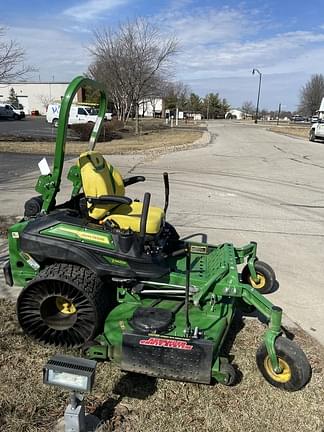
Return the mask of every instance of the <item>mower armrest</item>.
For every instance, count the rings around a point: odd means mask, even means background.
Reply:
[[[123,182],[125,187],[129,186],[138,182],[142,182],[145,181],[145,177],[143,176],[132,176],[134,177],[130,177],[123,179]]]
[[[104,195],[103,195],[99,197],[87,197],[87,201],[91,204],[124,204],[129,205],[132,203],[132,199],[124,196]]]

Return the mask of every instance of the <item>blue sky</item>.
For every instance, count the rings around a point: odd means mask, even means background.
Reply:
[[[322,0],[303,1],[299,0],[248,0],[242,1],[198,0],[88,0],[56,1],[32,0],[26,1],[12,0],[1,7],[0,24],[8,29],[7,36],[16,40],[26,51],[26,61],[39,69],[29,78],[47,80],[68,81],[75,76],[86,71],[91,59],[87,49],[93,42],[93,30],[113,27],[127,19],[144,16],[157,25],[165,36],[172,35],[179,39],[180,49],[173,74],[174,79],[181,80],[202,96],[209,92],[219,92],[222,97],[226,97],[234,108],[249,100],[256,102],[258,77],[251,74],[252,68],[258,68],[263,73],[260,107],[274,110],[281,102],[284,109],[296,110],[301,86],[315,73],[324,73],[324,17]]]

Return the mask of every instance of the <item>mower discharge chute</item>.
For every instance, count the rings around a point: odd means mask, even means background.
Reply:
[[[228,386],[235,381],[235,369],[221,353],[225,339],[237,310],[257,310],[268,322],[263,343],[257,352],[257,364],[265,379],[273,385],[291,391],[301,389],[310,379],[310,366],[304,353],[295,343],[282,336],[281,325],[282,309],[271,304],[263,295],[271,291],[276,283],[275,275],[270,266],[258,260],[256,256],[257,245],[253,242],[239,248],[229,243],[213,245],[193,240],[195,236],[181,240],[174,227],[164,221],[169,199],[169,176],[164,172],[165,204],[164,210],[150,204],[150,194],[146,192],[142,202],[128,198],[125,194],[125,188],[146,178],[139,176],[125,178],[94,149],[102,124],[106,108],[106,94],[99,84],[83,77],[77,77],[70,84],[62,101],[57,136],[53,172],[39,177],[35,190],[41,195],[26,202],[24,218],[9,229],[9,245],[10,259],[4,267],[7,284],[24,286],[17,301],[18,320],[25,333],[39,343],[65,347],[83,347],[83,352],[90,358],[114,360],[125,370],[166,378],[210,384],[213,379]],[[59,190],[63,165],[68,117],[73,98],[80,87],[90,85],[100,91],[100,105],[98,117],[91,134],[89,151],[81,154],[77,163],[69,169],[68,178],[73,184],[70,200],[57,206],[55,197]],[[237,269],[245,263],[242,273]]]

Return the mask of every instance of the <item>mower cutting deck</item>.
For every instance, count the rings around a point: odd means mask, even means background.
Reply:
[[[252,242],[240,248],[230,244],[212,245],[191,239],[181,240],[174,227],[165,222],[169,199],[169,182],[167,172],[163,175],[165,190],[165,208],[161,209],[150,204],[150,194],[146,193],[142,202],[125,197],[125,188],[144,179],[141,175],[126,179],[94,149],[106,109],[106,95],[99,84],[79,76],[69,85],[61,105],[53,172],[39,177],[35,190],[41,195],[27,201],[25,205],[25,217],[9,229],[9,243],[10,261],[3,267],[7,283],[24,287],[17,301],[18,320],[25,333],[40,343],[66,347],[82,347],[85,356],[98,359],[110,359],[119,364],[123,370],[167,378],[209,384],[213,379],[228,386],[235,381],[235,370],[221,351],[236,311],[256,310],[269,321],[263,343],[257,352],[257,364],[265,379],[273,385],[291,391],[300,389],[308,382],[311,372],[306,356],[296,344],[282,336],[281,325],[282,310],[269,302],[263,295],[272,291],[276,282],[274,271],[256,257],[257,244]],[[71,200],[56,206],[56,196],[60,186],[63,165],[68,117],[73,98],[79,88],[86,85],[92,86],[100,91],[100,105],[98,117],[90,139],[89,150],[81,155],[77,164],[71,167],[67,177],[72,183]]]

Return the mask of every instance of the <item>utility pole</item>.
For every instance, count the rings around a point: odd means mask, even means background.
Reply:
[[[281,103],[279,103],[278,110],[277,125],[279,125],[279,122],[281,110]]]
[[[254,75],[256,71],[259,75],[259,79],[258,92],[257,101],[256,110],[256,114],[255,123],[259,122],[258,121],[259,103],[260,98],[261,82],[262,78],[262,74],[258,69],[254,68],[252,71],[253,76]]]

